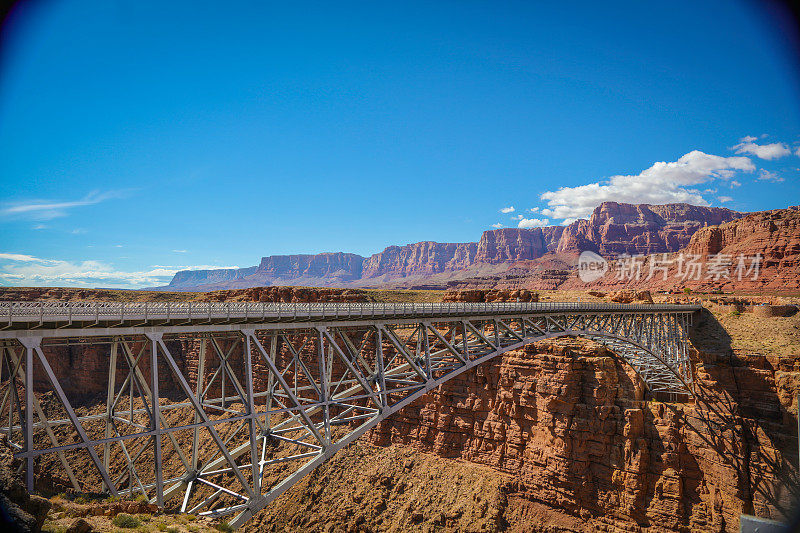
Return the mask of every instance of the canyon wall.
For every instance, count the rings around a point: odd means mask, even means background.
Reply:
[[[697,401],[681,404],[642,401],[643,391],[633,372],[603,348],[577,339],[540,343],[488,363],[449,382],[382,423],[369,435],[372,442],[381,446],[399,444],[446,457],[489,466],[511,476],[515,480],[509,498],[515,497],[518,505],[544,504],[563,513],[565,531],[737,531],[741,512],[783,520],[795,503],[792,491],[797,482],[796,419],[793,391],[800,374],[796,358],[775,358],[732,352],[727,345],[706,341],[720,333],[714,319],[707,315],[695,334],[702,350],[694,354],[697,364]],[[529,524],[527,530],[549,531],[542,524]],[[579,517],[584,527],[565,527]],[[547,526],[558,527],[557,518]]]
[[[366,437],[372,444],[415,449],[496,471],[507,479],[491,521],[493,531],[736,531],[741,512],[782,519],[793,503],[789,489],[797,484],[796,391],[800,378],[798,355],[774,355],[733,348],[730,336],[709,312],[703,312],[691,333],[696,384],[694,402],[652,402],[633,371],[606,349],[586,340],[569,338],[537,343],[494,359],[445,383],[374,428]],[[104,363],[109,351],[92,345],[45,349],[69,396],[81,395],[103,406],[106,383]],[[361,509],[355,495],[374,489],[374,481],[349,472],[350,482],[334,485],[304,484],[314,493],[334,491],[332,502],[351,502],[353,514],[341,520],[387,518],[380,508]],[[429,525],[461,524],[459,515],[443,507],[441,495],[452,492],[444,484],[408,512],[405,530],[425,522]],[[319,516],[340,516],[338,509],[326,509],[319,498],[311,498],[286,526],[292,529],[324,530]],[[166,342],[182,370],[194,383],[199,343],[195,340],[177,339]],[[535,298],[533,293],[502,291],[476,291],[450,294],[456,300],[499,300]],[[280,525],[271,521],[281,506],[276,504],[261,512],[254,523]],[[253,369],[257,390],[265,388],[267,372],[260,360]],[[161,375],[160,388],[166,397],[177,388],[167,373]],[[278,352],[279,365],[287,364],[292,355],[283,345]],[[233,369],[241,376],[241,357],[234,345]],[[267,287],[258,294],[263,297],[289,297]],[[531,518],[542,508],[549,510],[546,522]],[[215,368],[215,356],[208,351],[207,374]],[[461,508],[478,503],[458,501],[452,504]],[[118,387],[126,364],[119,362]],[[312,289],[313,297],[326,297]],[[37,378],[37,389],[45,389]]]
[[[659,270],[650,257],[644,257],[641,263],[639,276],[618,276],[619,265],[611,264],[606,275],[590,284],[582,282],[575,271],[570,272],[559,288],[568,289],[616,288],[620,287],[650,288],[666,290],[680,290],[684,288],[695,290],[769,290],[784,291],[800,289],[800,207],[753,213],[723,224],[698,229],[691,237],[685,247],[667,257],[666,272]],[[690,270],[688,264],[690,260],[702,266],[699,270]],[[715,263],[718,267],[718,274],[709,268]],[[753,263],[755,256],[760,257],[756,269]],[[652,266],[654,270],[654,276],[649,275]],[[744,260],[740,269],[740,257]],[[530,288],[538,288],[534,282]]]
[[[365,259],[363,270],[363,279],[374,278],[382,276],[397,277],[425,274],[432,274],[463,269],[474,263],[477,247],[476,243],[440,243],[428,241],[400,246],[391,246],[380,252]]]
[[[640,254],[676,251],[689,243],[691,236],[701,228],[733,220],[743,215],[724,208],[700,207],[686,204],[638,205],[605,202],[595,209],[589,220],[578,220],[568,225],[529,229],[507,228],[485,231],[477,243],[442,243],[426,241],[400,246],[391,246],[367,258],[343,252],[311,255],[265,256],[258,266],[240,270],[182,271],[177,273],[165,290],[207,290],[271,285],[276,283],[311,286],[356,286],[407,278],[422,279],[439,274],[479,269],[481,265],[511,264],[539,259],[550,254],[576,255],[583,250],[591,250],[606,256],[614,256],[621,253]]]

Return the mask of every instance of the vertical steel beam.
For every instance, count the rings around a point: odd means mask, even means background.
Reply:
[[[251,471],[253,480],[253,491],[256,495],[261,493],[261,466],[259,459],[257,440],[257,426],[255,418],[255,406],[253,388],[252,354],[251,337],[254,336],[254,330],[247,330],[243,329],[242,332],[244,336],[244,345],[245,385],[247,400],[248,403],[246,411],[249,416],[248,421],[251,458],[252,467]]]
[[[197,374],[196,381],[196,397],[198,404],[202,406],[203,400],[203,385],[204,379],[207,339],[203,335],[200,339]],[[193,432],[192,451],[190,468],[193,473],[198,469],[199,440],[199,427],[194,427]],[[195,410],[194,417],[194,424],[200,421],[199,413]]]
[[[112,341],[109,361],[109,365],[107,391],[107,397],[105,419],[105,438],[110,439],[114,434],[113,418],[115,394],[117,352],[119,344],[116,338]],[[104,443],[104,453],[103,462],[106,469],[110,471],[110,460],[111,442]],[[103,487],[107,489],[104,482]]]
[[[324,347],[324,337],[325,327],[317,327],[317,346],[320,381],[320,393],[319,391],[320,402],[323,412],[325,447],[330,446],[331,442],[329,402],[328,394],[329,394],[328,372]]]
[[[430,358],[430,346],[429,342],[428,329],[424,323],[421,323],[418,325],[419,329],[417,330],[422,332],[421,339],[422,343],[422,347],[424,351],[425,363],[425,369],[428,382],[432,379],[431,365]]]
[[[34,395],[33,384],[34,373],[33,360],[34,349],[40,345],[42,339],[30,337],[22,340],[25,350],[25,407],[24,430],[24,439],[25,451],[29,454],[26,458],[26,487],[29,493],[33,493],[34,489],[34,458],[32,454],[34,449],[33,436],[33,399]]]
[[[153,417],[151,423],[151,430],[153,431],[155,476],[156,492],[156,504],[160,507],[164,507],[164,495],[163,472],[161,426],[160,403],[158,371],[158,345],[161,338],[161,333],[150,333],[146,335],[150,343],[150,347],[151,385],[150,383]]]
[[[375,339],[376,367],[377,379],[380,385],[381,393],[380,397],[382,406],[385,409],[388,404],[388,394],[386,388],[384,363],[383,350],[383,345],[382,328],[376,326],[375,331]]]

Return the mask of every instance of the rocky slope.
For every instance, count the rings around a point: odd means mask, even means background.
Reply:
[[[641,263],[639,280],[634,276],[619,277],[619,263],[611,265],[607,274],[599,280],[588,284],[581,281],[574,270],[570,271],[560,289],[630,287],[664,289],[723,290],[760,290],[786,291],[800,289],[800,206],[783,209],[752,213],[736,220],[699,229],[685,247],[667,257],[666,277],[658,267],[664,265],[654,263],[652,257],[645,257]],[[690,271],[687,262],[691,259],[702,266],[699,271]],[[757,270],[751,269],[755,255],[761,255]],[[740,255],[744,260],[743,267],[738,271]],[[654,275],[649,276],[652,266]],[[536,288],[536,283],[532,283],[532,288]]]
[[[237,270],[184,271],[177,273],[165,290],[207,290],[281,284],[316,286],[369,286],[399,280],[414,280],[422,284],[425,279],[448,273],[464,273],[468,276],[484,275],[495,272],[489,266],[536,260],[551,253],[573,255],[585,250],[592,250],[611,257],[620,253],[642,254],[676,251],[687,244],[692,235],[700,228],[736,219],[743,214],[722,208],[700,207],[686,204],[636,205],[605,202],[596,208],[589,220],[579,220],[569,225],[530,229],[508,228],[486,231],[477,243],[440,243],[429,241],[390,247],[367,258],[347,253],[329,253],[310,255],[268,256],[263,258],[258,266]]]
[[[782,520],[792,509],[797,481],[795,388],[800,377],[799,353],[767,355],[739,348],[712,315],[704,315],[694,333],[697,388],[697,401],[686,403],[647,402],[633,372],[602,347],[578,339],[553,341],[508,354],[450,381],[387,420],[368,436],[375,449],[360,443],[344,451],[257,516],[247,530],[336,530],[389,531],[664,532],[671,531],[736,532],[741,512]],[[761,325],[762,329],[792,328],[798,320],[773,318]],[[796,332],[793,349],[800,345]],[[443,458],[437,463],[430,454]]]

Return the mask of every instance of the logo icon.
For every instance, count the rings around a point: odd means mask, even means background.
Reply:
[[[608,261],[596,253],[589,251],[585,251],[580,254],[578,262],[578,275],[582,282],[589,283],[601,278],[608,270]]]

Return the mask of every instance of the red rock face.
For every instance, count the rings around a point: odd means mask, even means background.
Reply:
[[[484,232],[479,242],[475,261],[493,264],[539,258],[548,250],[541,228],[532,229],[504,228]]]
[[[793,399],[781,400],[776,393],[776,371],[765,360],[742,362],[735,358],[724,360],[705,354],[706,363],[700,365],[698,401],[693,404],[650,403],[641,400],[643,391],[632,370],[604,349],[578,340],[562,340],[504,355],[450,381],[382,423],[369,436],[378,445],[396,443],[449,457],[490,466],[515,477],[517,504],[542,504],[585,520],[585,528],[576,531],[738,531],[738,518],[743,511],[777,519],[792,509],[791,487],[796,440],[790,436],[794,420],[785,414]]]
[[[588,223],[577,229],[577,233],[597,245],[597,250],[601,255],[610,256],[626,253],[630,255],[673,252],[688,244],[693,234],[702,227],[719,224],[736,219],[742,214],[726,209],[701,207],[684,204],[656,205],[636,205],[607,202],[596,208]]]
[[[477,245],[473,243],[440,243],[428,241],[400,246],[390,246],[383,251],[364,260],[362,278],[367,279],[382,276],[401,277],[424,274],[432,274],[463,269],[474,263]]]
[[[733,220],[742,214],[727,209],[692,206],[687,204],[653,205],[636,205],[607,202],[597,207],[589,220],[579,220],[569,225],[530,229],[507,228],[485,231],[477,243],[440,243],[429,241],[390,247],[367,258],[345,253],[264,257],[259,266],[240,270],[218,270],[177,273],[169,287],[186,290],[193,287],[202,290],[256,286],[276,283],[298,285],[323,286],[348,284],[357,286],[362,282],[383,277],[387,280],[408,277],[421,277],[462,270],[481,264],[501,264],[535,260],[550,252],[575,254],[588,249],[610,257],[621,253],[642,254],[676,251],[689,243],[692,234],[702,227]]]
[[[612,268],[606,276],[591,284],[582,283],[574,272],[559,288],[618,287],[672,289],[687,287],[694,289],[720,289],[725,291],[747,289],[793,290],[800,287],[800,207],[754,213],[724,224],[702,228],[694,233],[687,245],[671,257],[673,262],[665,280],[661,272],[656,273],[651,279],[646,279],[651,265],[648,257],[642,264],[640,279],[617,279],[616,273]],[[677,271],[677,259],[681,253],[685,259],[696,254],[704,268],[697,280],[693,275],[683,279]],[[708,272],[708,266],[716,254],[728,262],[727,275],[714,279]],[[747,271],[752,265],[752,260],[758,253],[761,257],[757,278],[752,280],[754,271]],[[740,254],[744,259],[744,267],[741,271],[741,280],[737,270]]]
[[[337,277],[343,280],[360,278],[362,269],[363,257],[354,254],[339,252],[335,253],[325,253],[309,255],[268,256],[263,258],[255,274],[270,278],[294,279],[305,277],[314,278]]]

